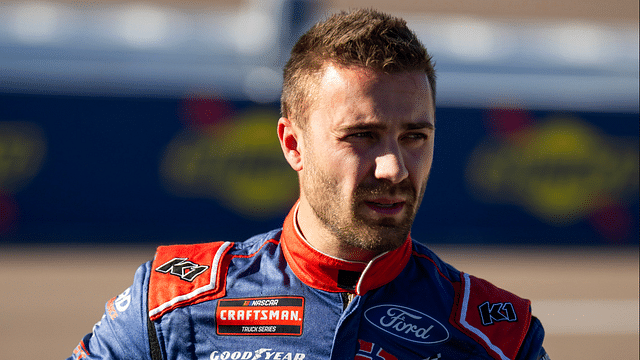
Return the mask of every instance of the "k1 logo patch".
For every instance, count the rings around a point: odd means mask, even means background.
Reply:
[[[210,267],[207,266],[196,264],[190,261],[186,258],[174,258],[155,269],[156,271],[162,273],[168,273],[172,275],[176,276],[183,280],[191,282],[199,275],[206,271]]]
[[[485,326],[492,325],[496,322],[505,321],[514,322],[518,320],[517,316],[512,303],[508,302],[501,303],[490,303],[486,301],[478,307],[481,316],[482,324]]]
[[[279,297],[269,297],[234,299],[220,299],[217,304],[216,315],[216,331],[218,335],[282,335],[297,336],[302,335],[304,314],[304,297],[297,297],[283,296]]]

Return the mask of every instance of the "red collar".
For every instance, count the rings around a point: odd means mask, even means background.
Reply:
[[[348,261],[332,257],[322,253],[311,246],[303,237],[297,227],[296,219],[297,203],[285,219],[281,240],[284,256],[292,270],[302,282],[314,288],[331,292],[343,292],[348,291],[338,286],[338,274],[340,270],[358,272],[362,273],[353,292],[361,296],[368,291],[382,286],[388,283],[398,276],[408,262],[411,255],[411,240],[410,235],[398,249],[378,255],[368,263]]]

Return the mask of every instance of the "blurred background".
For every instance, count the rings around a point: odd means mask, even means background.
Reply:
[[[282,68],[296,39],[313,23],[338,10],[371,6],[405,18],[434,57],[438,74],[436,155],[428,188],[412,232],[413,238],[435,247],[458,268],[479,275],[533,299],[548,330],[552,359],[607,356],[612,359],[638,359],[639,107],[638,6],[637,0],[475,1],[462,2],[355,0],[315,1],[307,0],[123,1],[64,1],[0,1],[0,277],[4,307],[0,312],[0,360],[29,355],[55,354],[53,358],[65,357],[102,314],[102,304],[128,286],[137,265],[153,257],[153,248],[162,244],[225,240],[237,241],[279,226],[297,196],[297,177],[283,159],[276,136]],[[591,317],[588,324],[567,323],[561,314]],[[47,332],[41,324],[65,331]]]

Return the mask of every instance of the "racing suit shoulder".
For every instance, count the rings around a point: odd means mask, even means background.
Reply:
[[[149,284],[149,318],[153,321],[158,319],[168,312],[180,307],[186,306],[225,296],[225,288],[226,274],[229,258],[226,254],[233,248],[234,243],[228,242],[212,242],[212,243],[164,246],[158,247],[151,269]]]
[[[531,302],[496,286],[485,280],[462,272],[461,282],[455,285],[456,295],[450,319],[451,324],[479,343],[496,359],[504,360],[509,359],[515,359],[524,342],[531,324],[532,317],[531,310]]]
[[[420,259],[430,261],[437,269],[439,274],[449,280],[453,286],[454,292],[453,306],[449,321],[456,328],[483,346],[491,356],[498,360],[515,359],[521,360],[528,359],[537,360],[547,355],[542,347],[544,335],[544,330],[539,320],[532,316],[530,301],[498,287],[486,280],[462,272],[442,260],[428,248],[417,242],[414,246],[414,256]]]
[[[122,293],[108,301],[102,319],[94,327],[92,332],[84,337],[67,360],[88,359],[157,359],[160,355],[155,327],[165,313],[177,308],[225,296],[226,277],[230,258],[254,251],[262,246],[266,239],[278,238],[279,230],[274,230],[239,243],[223,242],[216,242],[201,244],[162,246],[158,247],[154,260],[141,265],[135,273],[133,285]]]
[[[231,260],[235,257],[243,257],[252,252],[256,252],[269,240],[278,242],[280,229],[254,236],[242,242],[215,242],[196,244],[159,246],[151,267],[151,273],[149,283],[149,320],[155,321],[174,309],[224,297],[226,293],[226,288]]]
[[[88,359],[149,359],[149,350],[147,320],[147,296],[150,267],[150,261],[140,266],[134,276],[133,285],[117,296],[109,300],[105,306],[105,312],[100,321],[94,325],[92,333],[86,335],[74,350],[72,356],[67,360]]]

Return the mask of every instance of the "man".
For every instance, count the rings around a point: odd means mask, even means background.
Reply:
[[[282,228],[242,241],[160,247],[154,261],[139,267],[133,286],[107,303],[105,316],[74,350],[74,358],[161,359],[508,359],[545,359],[542,325],[531,315],[530,302],[474,277],[455,270],[422,245],[410,239],[410,229],[424,193],[433,157],[435,126],[435,76],[430,57],[403,20],[370,10],[338,14],[312,28],[293,48],[291,58],[285,68],[281,118],[276,129],[285,158],[300,177],[300,198],[286,219]]]

